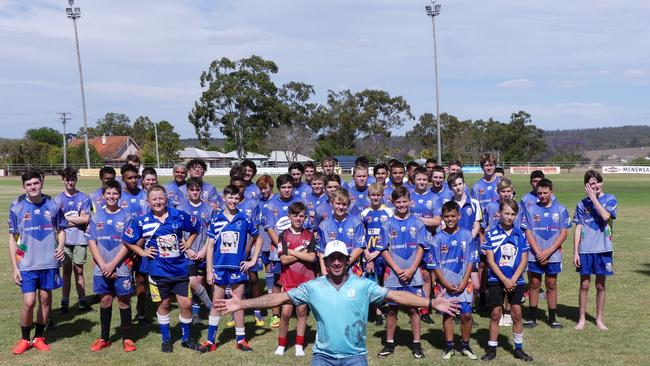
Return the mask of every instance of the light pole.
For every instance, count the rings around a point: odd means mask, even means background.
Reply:
[[[437,134],[437,149],[438,161],[440,165],[442,163],[441,142],[441,128],[440,124],[439,103],[438,71],[437,64],[437,57],[435,25],[435,17],[440,14],[441,4],[436,4],[436,0],[431,0],[431,4],[425,7],[427,15],[431,17],[432,22],[433,44],[434,68],[435,83],[436,103],[436,112]]]
[[[153,125],[154,125],[155,139],[156,153],[157,165],[157,169],[160,169],[159,150],[158,140],[157,123],[154,122]]]
[[[87,118],[85,96],[82,68],[79,45],[77,27],[76,20],[81,17],[81,12],[79,7],[74,7],[74,0],[69,0],[68,2],[70,6],[66,8],[66,13],[68,17],[73,20],[75,35],[76,48],[79,72],[81,92],[82,106],[83,115],[84,133],[85,154],[86,158],[87,168],[90,169],[90,161],[89,150],[88,135]]]
[[[61,112],[57,114],[59,114],[63,125],[63,164],[64,170],[67,166],[67,138],[66,123],[70,118],[70,113],[68,112]]]

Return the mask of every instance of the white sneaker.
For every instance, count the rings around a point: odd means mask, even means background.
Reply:
[[[512,319],[511,314],[504,314],[502,318],[504,325],[504,326],[508,327],[512,326]]]
[[[507,326],[505,324],[505,314],[502,314],[501,319],[500,317],[499,324],[497,324],[501,327]]]
[[[283,346],[278,346],[274,353],[276,355],[280,356],[284,355],[285,349],[285,347]]]
[[[295,347],[295,356],[299,357],[303,357],[307,355],[305,353],[303,347],[304,346],[297,345]]]

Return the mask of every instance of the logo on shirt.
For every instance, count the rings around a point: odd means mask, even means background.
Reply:
[[[554,213],[553,212],[552,217],[553,222],[558,223],[559,223],[560,219],[560,217],[559,213]]]
[[[479,190],[479,194],[481,195],[485,194],[485,190],[482,188],[480,189]]]
[[[347,298],[351,298],[351,299],[356,297],[356,290],[354,289],[348,289],[347,293],[345,294],[349,297]]]
[[[124,229],[125,223],[123,222],[116,222],[115,226],[116,230],[121,231]]]
[[[335,240],[336,238],[336,232],[332,231],[330,231],[329,233],[328,231],[328,236],[330,240]]]
[[[350,228],[348,229],[347,230],[346,234],[348,238],[353,239],[354,237],[354,229]]]
[[[120,204],[121,208],[127,208],[128,206],[128,202],[126,201],[122,201]]]
[[[381,215],[380,217],[380,221],[383,222],[387,221],[388,217],[387,215]]]
[[[410,234],[412,238],[416,238],[417,232],[417,231],[416,227],[410,227]]]
[[[444,244],[443,243],[440,247],[440,251],[443,255],[448,253],[449,249],[448,245]]]
[[[31,219],[31,214],[29,213],[25,213],[23,217],[23,222],[26,221],[30,221]]]
[[[97,223],[96,226],[97,230],[103,230],[104,226],[104,222],[101,222],[101,221]]]
[[[124,233],[127,237],[132,238],[134,237],[134,232],[132,228],[128,228]]]
[[[49,220],[51,218],[51,214],[49,210],[45,210],[43,216],[44,214],[45,219]]]
[[[540,222],[541,220],[541,216],[539,214],[535,214],[533,218],[534,222]]]

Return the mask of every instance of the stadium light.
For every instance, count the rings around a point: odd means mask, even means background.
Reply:
[[[86,109],[85,94],[84,88],[82,66],[81,62],[77,26],[76,22],[81,16],[80,7],[74,7],[74,0],[68,0],[69,7],[66,8],[66,14],[68,18],[72,19],[74,27],[77,59],[79,72],[81,93],[83,117],[84,131],[84,139],[86,163],[88,169],[90,167],[89,145],[88,138],[87,115]]]
[[[430,17],[432,22],[433,44],[434,68],[435,83],[436,105],[436,112],[437,134],[437,149],[438,161],[441,165],[442,162],[441,135],[440,119],[439,108],[439,95],[438,76],[437,57],[435,25],[435,17],[440,14],[441,6],[440,4],[436,4],[436,0],[431,0],[431,5],[424,6],[428,17]]]

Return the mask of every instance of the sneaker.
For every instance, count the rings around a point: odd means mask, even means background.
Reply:
[[[27,351],[31,347],[31,343],[27,340],[23,339],[20,339],[14,346],[12,349],[12,353],[16,355],[18,355],[22,354]]]
[[[123,342],[123,348],[125,352],[132,352],[136,350],[137,349],[135,344],[132,340],[128,339],[125,339]]]
[[[235,326],[235,321],[233,320],[229,320],[231,321],[226,322],[226,327],[230,328]]]
[[[556,321],[549,322],[549,326],[554,329],[562,329],[563,327],[561,323],[559,321],[555,320]]]
[[[502,314],[501,319],[500,317],[499,324],[497,324],[501,327],[507,326],[505,324],[505,314]]]
[[[255,325],[258,327],[263,327],[265,326],[265,322],[263,316],[262,318],[261,313],[259,316],[257,315],[254,316],[255,320]]]
[[[147,328],[151,327],[152,323],[151,322],[148,318],[138,316],[137,318],[137,322],[140,327]]]
[[[413,343],[412,354],[416,359],[420,359],[425,358],[425,354],[424,354],[420,343],[415,343],[414,345]]]
[[[249,352],[254,350],[252,348],[245,339],[241,341],[237,342],[236,347],[239,350],[245,352]]]
[[[271,320],[270,322],[270,326],[273,328],[278,328],[280,325],[280,317],[276,315],[273,315]]]
[[[534,320],[524,320],[523,322],[523,326],[526,328],[535,328],[537,326],[537,322]]]
[[[490,346],[488,346],[486,353],[481,358],[482,361],[490,361],[496,358],[496,347]]]
[[[97,339],[91,344],[90,349],[92,352],[96,352],[101,350],[102,349],[109,347],[111,343],[101,338],[100,338],[98,339]]]
[[[427,324],[432,325],[436,323],[434,321],[429,314],[421,314],[420,317],[421,321]]]
[[[444,351],[442,355],[442,359],[447,360],[451,359],[455,354],[455,350],[452,348],[453,349],[448,349]]]
[[[85,302],[80,302],[78,303],[78,307],[80,312],[89,312],[93,311],[93,309],[88,303],[84,301]]]
[[[394,353],[395,349],[395,347],[394,343],[387,343],[380,352],[379,352],[377,356],[380,357],[386,357]]]
[[[514,354],[513,354],[516,359],[519,359],[524,361],[529,362],[533,361],[533,358],[524,352],[523,349],[515,349]]]
[[[192,339],[189,339],[186,341],[181,342],[182,347],[197,351],[198,352],[203,353],[206,351],[203,347],[202,344],[197,341]]]
[[[204,341],[206,342],[203,342],[202,346],[204,350],[202,353],[205,352],[212,352],[216,350],[217,348],[217,344],[215,344],[209,341]]]
[[[172,353],[173,351],[173,343],[170,341],[163,341],[161,345],[161,351],[164,353]]]
[[[511,314],[504,314],[503,317],[504,322],[504,326],[508,327],[511,326],[512,326],[512,319]]]
[[[468,357],[468,359],[473,360],[477,360],[478,358],[478,356],[476,356],[470,347],[466,347],[462,349],[460,353],[464,356]]]
[[[283,346],[278,346],[275,351],[274,354],[275,355],[280,356],[284,355],[285,351],[285,347]]]
[[[295,351],[295,356],[299,357],[303,357],[306,356],[306,355],[302,346],[297,346],[296,344]]]
[[[68,313],[69,313],[69,306],[66,302],[66,304],[62,303],[60,308],[59,311],[59,315],[64,315]]]
[[[50,346],[45,343],[45,338],[43,337],[37,337],[39,338],[34,338],[32,342],[32,347],[35,348],[40,351],[50,351]]]
[[[540,291],[539,295],[539,299],[542,300],[546,299],[546,293],[544,291]]]

